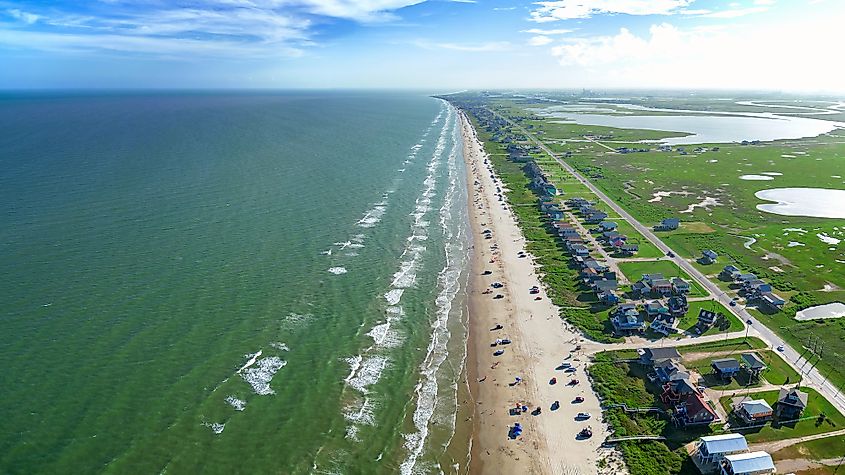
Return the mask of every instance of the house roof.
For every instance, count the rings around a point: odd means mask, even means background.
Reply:
[[[744,401],[739,404],[745,412],[752,416],[762,414],[768,414],[773,412],[773,410],[769,404],[765,400],[761,399],[756,400]]]
[[[779,393],[778,402],[798,407],[805,408],[807,407],[808,397],[807,393],[794,389],[781,389]]]
[[[644,356],[654,361],[665,359],[680,359],[680,355],[676,348],[672,347],[661,347],[657,348],[648,348],[644,349]]]
[[[608,290],[615,290],[618,286],[618,282],[615,280],[602,280],[596,282],[595,285],[597,290],[607,291]]]
[[[675,285],[685,285],[689,286],[689,283],[683,279],[682,279],[678,277],[673,277],[671,280],[672,284]]]
[[[713,416],[714,420],[717,416],[714,410],[710,407],[707,404],[704,400],[701,395],[696,392],[692,394],[687,398],[686,405],[687,415],[695,415],[703,411],[710,413]]]
[[[757,354],[753,353],[745,353],[740,356],[751,369],[758,369],[765,368],[766,364],[759,358]]]
[[[719,454],[723,453],[744,451],[748,450],[748,445],[744,436],[741,434],[730,433],[732,434],[726,434],[710,436],[704,436],[700,439],[709,454]]]
[[[721,359],[711,360],[711,365],[720,371],[729,370],[735,370],[739,368],[739,362],[732,358]]]
[[[734,473],[747,473],[760,472],[768,470],[774,470],[775,466],[771,457],[768,453],[761,451],[756,452],[746,453],[741,454],[729,455],[725,457],[730,464]]]

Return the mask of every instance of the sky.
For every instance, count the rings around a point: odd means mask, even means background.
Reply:
[[[535,88],[737,89],[845,93],[845,63],[841,59],[840,27],[845,14],[845,0],[556,0],[534,1],[468,0],[35,0],[0,1],[0,89],[54,88],[410,88],[441,92],[466,89]]]

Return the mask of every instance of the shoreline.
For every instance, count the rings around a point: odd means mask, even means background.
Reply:
[[[598,473],[599,447],[607,436],[607,426],[603,423],[600,404],[585,372],[586,357],[574,349],[584,339],[559,318],[559,309],[548,299],[530,256],[518,257],[518,253],[525,250],[525,240],[505,200],[499,201],[496,189],[503,186],[498,179],[469,120],[463,111],[458,110],[467,176],[469,217],[472,239],[467,294],[467,355],[465,371],[471,409],[469,419],[461,423],[470,426],[468,473]],[[528,406],[530,411],[540,408],[540,415],[511,415],[508,410],[518,403]],[[509,439],[508,431],[517,421],[524,427],[523,435],[514,440]],[[554,369],[564,361],[569,361],[578,369],[571,375]],[[592,438],[577,441],[576,434],[587,425],[593,429]],[[512,344],[491,348],[491,342],[503,338],[512,339]],[[578,411],[593,414],[588,421],[581,422],[574,420]],[[539,300],[528,289],[534,286],[540,287]],[[482,233],[486,228],[492,231],[492,239],[485,239]],[[503,283],[503,288],[489,289],[494,281]],[[577,395],[585,399],[581,404],[571,403]],[[560,408],[552,412],[550,405],[559,400]],[[499,357],[492,354],[497,348],[506,350]],[[572,378],[580,380],[578,385],[566,386]],[[497,324],[504,326],[501,330],[490,330]],[[557,384],[549,384],[552,377],[558,380]],[[511,386],[518,376],[522,381]]]

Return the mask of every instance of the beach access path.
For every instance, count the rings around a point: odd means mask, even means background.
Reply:
[[[608,435],[597,396],[591,389],[585,371],[587,357],[575,355],[575,347],[582,341],[580,334],[559,318],[560,312],[545,294],[530,255],[519,257],[519,252],[525,250],[525,240],[515,218],[504,199],[499,200],[501,185],[468,119],[460,113],[468,177],[470,221],[473,237],[473,250],[469,288],[469,332],[467,373],[473,405],[470,473],[573,474],[597,474],[599,457],[608,452],[598,450]],[[517,422],[523,426],[523,434],[515,439],[509,439],[509,429]],[[593,438],[578,440],[577,433],[586,426],[592,426]],[[578,369],[572,374],[555,369],[565,360]],[[592,419],[581,422],[574,420],[578,412],[592,413]],[[516,415],[509,412],[518,405],[526,405],[530,411]],[[491,347],[492,341],[508,338],[512,344]],[[530,294],[530,287],[541,287],[539,294]],[[559,401],[559,410],[550,410],[553,401]],[[579,380],[579,384],[572,386],[566,384],[573,378]],[[572,403],[577,396],[585,398],[581,404]],[[502,288],[491,288],[493,282],[501,282]],[[494,356],[494,351],[504,349],[504,354]],[[537,408],[542,409],[539,415],[530,414]],[[490,230],[490,240],[481,233]],[[555,376],[558,383],[549,384]],[[498,324],[502,329],[492,330]]]
[[[558,156],[530,131],[498,113],[490,111],[517,129],[600,199],[665,254],[672,255],[671,260],[706,289],[709,295],[713,296],[740,319],[743,324],[751,327],[746,329],[748,336],[756,336],[774,348],[782,345],[781,357],[802,375],[802,385],[811,387],[819,392],[845,415],[845,394],[826,379],[802,353],[789,345],[741,306],[730,306],[731,297],[688,261],[677,254],[655,234],[650,227],[643,225],[574,168]],[[700,342],[705,340],[695,339]]]

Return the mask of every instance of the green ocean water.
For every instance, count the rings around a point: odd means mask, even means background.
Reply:
[[[452,463],[463,463],[459,441],[452,437],[465,337],[463,301],[467,247],[466,188],[455,113],[440,101],[418,93],[338,93],[3,95],[0,101],[0,474],[161,473],[426,473],[453,470]]]

